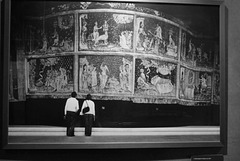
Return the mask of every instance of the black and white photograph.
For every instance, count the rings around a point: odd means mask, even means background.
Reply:
[[[74,160],[78,155],[87,160],[178,160],[182,161],[208,158],[222,161],[228,157],[228,110],[229,96],[228,81],[227,62],[230,55],[228,51],[227,17],[228,11],[223,0],[192,0],[184,0],[180,2],[176,0],[142,1],[80,1],[70,0],[66,1],[26,0],[2,0],[1,5],[1,14],[3,26],[1,30],[1,53],[2,72],[1,76],[2,104],[2,149],[19,156],[22,150],[32,150],[35,154],[30,155],[28,159],[32,160],[44,150],[44,154],[37,159],[45,160],[49,150],[57,150],[49,154],[48,160]],[[235,67],[231,74],[235,81],[236,89],[239,85],[237,81],[239,76]],[[23,161],[29,152],[25,151]],[[70,159],[64,151],[73,157]],[[108,153],[112,154],[104,159]]]

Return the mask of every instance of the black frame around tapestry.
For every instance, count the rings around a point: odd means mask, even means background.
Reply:
[[[79,93],[86,94],[90,90],[84,87],[84,83],[80,82],[84,66],[84,61],[89,61],[85,64],[91,63],[100,69],[104,68],[104,65],[97,65],[92,63],[101,60],[109,60],[105,62],[105,67],[111,63],[111,60],[118,62],[119,66],[114,66],[118,71],[122,67],[126,66],[135,72],[135,76],[141,76],[139,64],[146,68],[150,66],[152,70],[150,73],[161,67],[169,69],[158,69],[170,73],[177,72],[173,69],[178,67],[178,72],[187,75],[188,74],[193,74],[194,78],[198,77],[198,82],[203,77],[207,78],[210,74],[212,82],[213,77],[208,70],[201,72],[195,70],[189,65],[176,62],[178,58],[182,60],[174,51],[180,44],[173,45],[171,48],[167,46],[165,51],[166,59],[160,55],[160,59],[154,58],[154,49],[146,51],[148,49],[139,47],[135,39],[126,44],[120,44],[124,42],[111,43],[115,48],[115,52],[121,50],[128,53],[133,51],[139,53],[129,57],[124,54],[113,57],[112,51],[104,53],[98,48],[93,46],[97,44],[87,44],[91,46],[84,46],[81,42],[80,38],[70,34],[69,39],[78,39],[76,42],[63,49],[65,53],[70,53],[68,56],[59,54],[59,60],[65,60],[70,61],[77,60],[72,65],[80,70],[73,70],[71,74],[78,74],[78,78],[71,78],[73,83],[68,88],[68,92],[75,88]],[[216,148],[220,151],[216,153],[226,154],[227,150],[227,71],[226,22],[225,7],[222,0],[209,1],[207,0],[195,0],[197,1],[185,0],[180,1],[174,0],[144,1],[126,1],[126,3],[163,4],[184,5],[219,6],[219,58],[220,86],[219,84],[220,94],[219,102],[220,106],[220,139],[216,142],[190,142],[192,141],[182,142],[179,140],[174,143],[164,142],[159,142],[155,143],[149,142],[122,143],[113,145],[112,143],[98,144],[96,147],[87,145],[67,145],[60,149],[66,149],[70,148],[79,149],[98,149],[102,148],[107,149],[124,149],[129,148],[133,149],[140,148],[138,149],[151,148],[169,149],[198,148]],[[109,92],[110,86],[114,86],[114,79],[107,89],[101,89],[101,80],[99,85],[96,89],[96,95],[93,94],[96,99],[100,99],[108,93],[107,99],[119,100],[130,100],[134,102],[155,103],[165,103],[172,102],[185,105],[200,105],[204,104],[199,96],[193,97],[191,94],[181,95],[181,91],[174,89],[175,85],[183,85],[171,74],[168,78],[168,87],[174,92],[165,92],[171,94],[165,94],[158,91],[158,95],[161,99],[152,98],[151,94],[146,97],[142,96],[148,92],[143,90],[145,89],[140,87],[137,77],[128,77],[132,82],[118,85],[124,88],[114,93]],[[2,117],[1,145],[3,149],[22,149],[31,148],[31,146],[25,144],[17,145],[9,145],[8,141],[9,113],[9,72],[10,50],[11,46],[10,41],[11,0],[3,0],[0,8],[4,10],[1,21],[4,24],[0,34],[3,38],[3,43],[1,43],[1,50],[2,54],[1,61],[3,65],[3,71],[1,75],[2,107],[1,113]],[[43,97],[45,91],[35,92],[35,87],[28,83],[26,89],[28,97]],[[82,55],[71,55],[72,50],[79,52],[87,49],[99,51],[96,60],[90,52],[86,52]],[[169,24],[172,30],[168,31],[169,35],[169,39],[178,40],[178,32],[172,25],[172,20]],[[26,58],[26,64],[30,64],[37,61],[40,55],[28,55]],[[81,15],[82,12],[79,12],[79,18],[74,21],[74,25],[78,24],[83,25],[82,21],[86,21],[89,23],[87,18]],[[55,148],[56,149],[60,148],[60,145],[41,144],[41,149]],[[140,24],[143,19],[141,14],[128,18],[130,19],[134,17],[134,22]],[[109,23],[114,25],[113,21],[110,12],[103,15],[109,19]],[[153,55],[147,58],[141,55],[141,52],[148,52]],[[131,22],[122,28],[131,30]],[[113,36],[112,42],[116,42],[114,38],[116,31],[112,31],[113,33],[108,32]],[[60,49],[52,46],[51,53]],[[87,17],[95,17],[94,13],[88,13]],[[68,29],[66,32],[71,32],[70,26],[62,26]],[[120,30],[118,35],[125,34],[130,34]],[[210,103],[214,103],[213,96],[207,96],[211,98]],[[51,94],[51,98],[58,97],[58,95]],[[52,57],[44,57],[42,60],[50,59]],[[44,52],[39,47],[39,53]],[[147,21],[151,22],[152,15]],[[145,62],[152,62],[151,66]],[[194,62],[202,66],[201,62]],[[67,66],[66,69],[72,69],[72,67]],[[159,81],[152,78],[152,82]],[[164,87],[158,86],[155,90]],[[154,92],[148,89],[149,94]],[[189,101],[189,99],[193,99],[196,101]],[[129,9],[129,13],[134,12]],[[174,36],[170,33],[175,32]],[[50,15],[49,21],[52,21]],[[212,72],[214,76],[217,73]],[[174,61],[167,62],[171,59]],[[27,83],[30,82],[28,77]],[[101,59],[100,56],[105,55]],[[120,1],[115,2],[120,4]],[[61,90],[66,92],[66,89]],[[169,99],[164,100],[165,97]],[[109,48],[103,49],[108,50]]]

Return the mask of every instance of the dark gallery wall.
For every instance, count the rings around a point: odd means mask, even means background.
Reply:
[[[196,107],[176,105],[152,104],[145,104],[135,103],[128,101],[114,101],[94,100],[96,107],[96,117],[97,122],[95,126],[100,127],[167,127],[176,126],[193,126],[200,125],[198,126],[209,125],[219,125],[219,106],[210,106]],[[63,118],[64,112],[64,106],[67,99],[27,99],[26,101],[20,102],[11,102],[9,109],[9,125],[38,125],[61,126],[65,126],[65,122]],[[83,100],[79,100],[80,107],[82,104]],[[81,118],[79,118],[79,126],[81,126]]]

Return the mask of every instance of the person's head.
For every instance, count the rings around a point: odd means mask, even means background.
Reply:
[[[91,100],[92,98],[91,94],[87,94],[86,99],[87,100]]]
[[[74,97],[74,99],[77,95],[77,93],[75,91],[71,93],[71,97]]]

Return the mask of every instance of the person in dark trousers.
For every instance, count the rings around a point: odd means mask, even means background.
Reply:
[[[76,92],[72,92],[71,95],[71,97],[67,99],[65,106],[64,113],[64,118],[66,119],[67,125],[67,130],[66,135],[69,136],[74,136],[74,129],[76,124],[77,118],[76,119],[77,115],[78,114],[76,114],[79,109],[79,103],[77,99],[76,100],[77,94]]]
[[[86,97],[86,101],[85,99],[84,102],[83,102],[81,110],[80,115],[84,115],[85,131],[85,136],[91,136],[92,132],[92,127],[95,120],[95,104],[92,100],[92,97],[89,93]],[[89,110],[86,111],[86,109],[88,109],[89,107]]]

